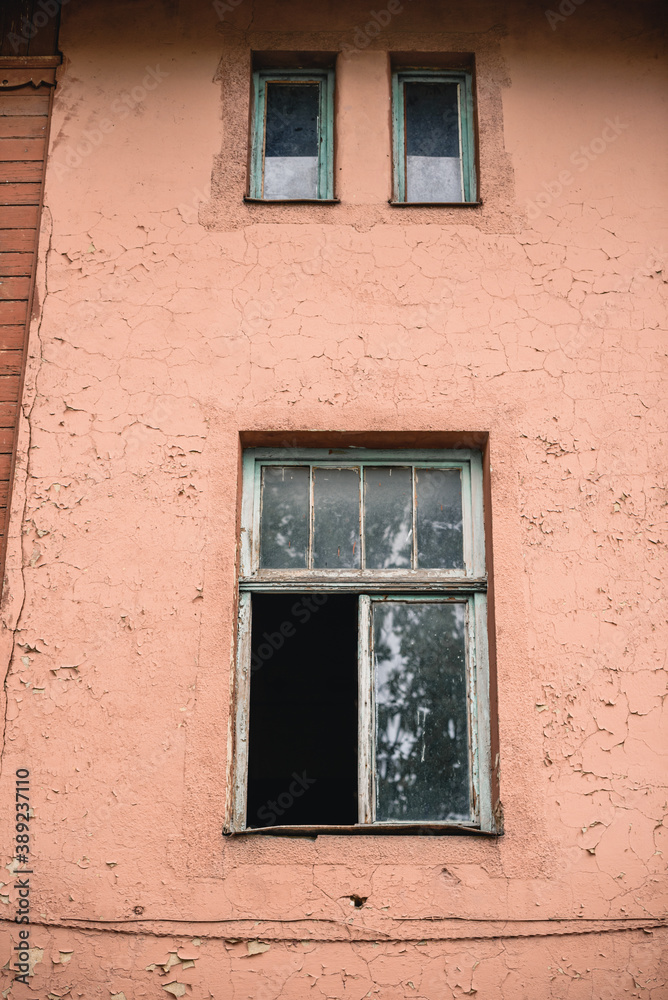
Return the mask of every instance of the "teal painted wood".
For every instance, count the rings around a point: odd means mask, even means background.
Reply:
[[[362,813],[362,795],[366,794],[369,798],[365,804],[365,815],[370,816],[368,822],[380,827],[384,823],[376,819],[376,801],[375,778],[376,771],[375,744],[375,681],[373,627],[373,605],[394,602],[419,604],[434,603],[451,603],[466,604],[466,675],[470,740],[469,758],[471,821],[455,824],[448,821],[430,821],[436,827],[446,828],[458,825],[472,828],[481,827],[481,796],[479,756],[479,728],[480,714],[477,695],[479,684],[477,667],[478,659],[477,631],[479,625],[475,602],[480,595],[449,597],[444,595],[389,594],[385,593],[360,596],[360,603],[364,602],[364,613],[360,612],[360,639],[362,640],[362,628],[366,629],[367,635],[360,643],[358,652],[360,685],[360,699],[364,690],[363,684],[369,688],[368,703],[360,713],[360,741],[369,739],[368,727],[370,727],[370,748],[364,747],[363,752],[371,755],[372,766],[370,778],[360,792],[360,817]],[[405,824],[395,820],[391,822],[399,827]]]
[[[375,602],[401,601],[415,603],[454,602],[467,604],[467,686],[469,711],[472,823],[406,824],[406,828],[427,825],[432,829],[460,828],[480,833],[498,833],[493,815],[489,659],[487,637],[487,584],[485,565],[482,454],[474,449],[297,449],[263,448],[244,450],[243,467],[240,602],[233,729],[234,737],[233,792],[228,829],[235,833],[245,829],[245,810],[250,670],[250,593],[344,592],[358,595],[358,694],[359,698],[358,791],[358,825],[373,830],[387,825],[400,830],[402,823],[385,824],[375,820],[374,680],[372,610]],[[434,570],[269,570],[259,570],[259,533],[261,517],[262,465],[289,465],[342,467],[355,466],[360,469],[360,496],[363,500],[363,467],[395,465],[413,468],[461,468],[466,571]],[[313,479],[311,475],[311,523],[313,518]],[[312,567],[312,552],[307,563]]]
[[[251,160],[249,193],[251,197],[262,198],[263,178],[265,101],[265,84],[261,73],[255,72],[253,76],[253,103]]]
[[[482,457],[476,450],[356,450],[333,452],[328,449],[249,449],[244,454],[244,497],[250,482],[253,496],[245,502],[242,519],[242,580],[259,572],[259,536],[261,493],[261,467],[267,465],[310,467],[310,515],[309,550],[307,568],[290,571],[289,575],[306,579],[308,574],[318,576],[333,576],[344,571],[317,572],[313,568],[313,467],[357,467],[360,475],[360,536],[364,566],[364,468],[390,465],[411,468],[413,476],[413,495],[415,499],[415,470],[420,468],[457,469],[461,470],[464,566],[464,575],[457,570],[419,570],[417,564],[416,504],[414,498],[411,571],[414,576],[425,579],[456,577],[481,578],[485,576],[484,531],[482,481]],[[366,580],[386,575],[380,571],[363,570]],[[278,571],[284,580],[287,571]],[[351,571],[347,575],[353,577],[355,572]]]
[[[470,468],[472,527],[472,575],[476,577],[486,575],[485,538],[484,500],[482,456],[480,452],[473,452],[470,461]]]
[[[399,73],[394,73],[392,79],[392,111],[393,133],[393,197],[395,201],[405,201],[405,131],[403,83],[399,78]]]
[[[475,152],[474,107],[472,89],[472,80],[470,74],[464,74],[460,87],[461,113],[462,164],[463,172],[465,202],[477,202],[477,176]]]
[[[268,83],[274,81],[316,82],[319,86],[318,186],[317,199],[330,200],[334,198],[333,188],[334,172],[334,70],[315,71],[294,69],[296,70],[257,71],[253,72],[253,109],[251,131],[251,154],[249,188],[249,198],[264,200],[264,167],[266,100],[266,88]],[[288,199],[265,199],[270,200],[292,200]]]
[[[392,80],[393,163],[393,199],[397,202],[409,204],[406,200],[406,147],[404,86],[406,82],[446,82],[457,83],[459,90],[460,130],[463,187],[464,203],[474,203],[477,199],[477,184],[475,148],[474,111],[471,74],[465,71],[449,72],[412,70],[394,72]]]

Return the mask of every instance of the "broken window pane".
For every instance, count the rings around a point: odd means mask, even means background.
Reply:
[[[320,87],[318,83],[294,83],[271,82],[266,84],[264,183],[263,194],[265,198],[283,198],[287,199],[314,198],[318,197],[318,163]]]
[[[406,162],[406,200],[413,202],[460,202],[464,200],[460,140],[458,84],[442,82],[408,82],[404,84],[405,106]]]
[[[247,818],[248,827],[266,827],[276,825],[356,824],[357,820],[357,752],[358,730],[357,701],[357,598],[353,595],[309,594],[252,595],[252,625]]]
[[[463,552],[461,474],[459,469],[416,469],[417,489],[417,526],[418,567],[423,569],[430,568],[460,569],[464,567]]]
[[[308,467],[264,466],[262,472],[261,522],[260,539],[260,566],[267,569],[306,568],[308,560],[310,484]]]
[[[314,468],[314,517],[313,568],[360,568],[360,499],[359,468],[340,469]]]
[[[366,467],[364,471],[364,508],[365,568],[379,569],[411,567],[412,539],[412,468]]]
[[[373,632],[375,675],[376,795],[376,820],[381,821],[468,821],[471,817],[469,782],[469,742],[466,677],[465,608],[464,603],[392,602],[373,604]]]

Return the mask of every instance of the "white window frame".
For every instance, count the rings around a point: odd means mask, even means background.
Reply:
[[[230,762],[225,833],[256,833],[325,831],[378,832],[390,830],[460,830],[499,833],[492,800],[490,693],[482,458],[481,453],[472,449],[446,450],[279,449],[259,448],[244,451],[237,634],[233,699],[229,734]],[[251,600],[253,593],[293,593],[355,593],[359,598],[358,633],[358,823],[353,827],[312,827],[298,826],[246,827],[251,661]],[[372,607],[378,601],[460,602],[466,605],[467,637],[467,691],[469,714],[471,797],[472,817],[469,823],[375,821],[374,748],[374,697]],[[461,468],[462,477],[462,500],[464,555],[464,570],[382,569],[260,569],[259,548],[261,469],[266,465],[316,465],[320,467],[415,465],[421,468]]]

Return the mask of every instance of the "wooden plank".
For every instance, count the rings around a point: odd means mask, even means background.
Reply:
[[[48,98],[53,88],[47,84],[42,84],[38,86],[28,82],[22,85],[17,84],[12,86],[11,90],[4,90],[0,91],[0,96],[5,97],[29,97],[33,98],[46,96]],[[0,81],[6,76],[0,67]],[[0,63],[3,61],[0,56]]]
[[[12,68],[1,67],[0,70],[0,84],[4,87],[9,87],[19,89],[27,88],[29,86],[36,88],[43,84],[48,83],[55,84],[55,68],[24,67]],[[0,57],[0,63],[3,61]]]
[[[0,402],[0,427],[7,428],[11,428],[15,427],[17,419],[17,412],[18,408],[16,402]]]
[[[30,39],[28,52],[30,57],[45,56],[43,57],[53,56],[57,51],[57,43],[59,27],[60,13],[60,4],[58,4],[57,13],[54,15],[49,12],[49,17],[47,23],[43,25],[39,23],[37,32],[34,37]],[[38,13],[41,9],[39,4],[34,8]],[[60,58],[56,56],[58,64],[60,63]]]
[[[31,276],[34,257],[33,253],[25,252],[27,253],[0,253],[0,275],[5,276]]]
[[[34,251],[36,239],[36,230],[22,229],[4,230],[0,229],[0,252],[30,252]]]
[[[12,300],[8,301],[0,301],[0,324],[7,325],[12,325],[25,323],[28,305],[26,300]]]
[[[0,140],[0,160],[5,161],[28,161],[43,160],[45,153],[45,139],[11,139],[5,138]]]
[[[48,115],[49,99],[49,94],[36,91],[31,87],[32,94],[22,92],[17,96],[16,91],[0,94],[0,117],[7,116],[44,116]]]
[[[23,350],[0,350],[0,377],[20,375],[22,369],[23,359]]]
[[[23,36],[22,27],[29,18],[31,11],[31,5],[28,0],[9,0],[4,11],[2,36],[0,40],[0,55],[17,57],[27,55],[29,40],[27,31]]]
[[[15,435],[13,428],[0,428],[0,454],[9,454],[11,455],[13,447]]]
[[[48,117],[24,116],[0,116],[0,138],[41,138],[45,135],[48,122]]]
[[[28,299],[30,288],[30,277],[8,277],[0,275],[0,300],[10,300]]]
[[[8,375],[0,379],[0,402],[5,403],[12,403],[16,404],[18,402],[19,386],[19,376]]]
[[[0,350],[20,350],[23,348],[25,333],[25,324],[17,324],[15,325],[0,325]]]
[[[35,161],[0,161],[0,182],[41,182],[43,171],[43,160],[37,160]]]
[[[9,183],[5,182],[0,184],[0,205],[38,205],[40,201],[41,191],[41,183]]]
[[[39,209],[39,205],[13,205],[3,207],[0,213],[0,229],[19,229],[23,228],[36,229],[38,224]]]
[[[11,467],[11,454],[0,454],[0,481],[5,481],[9,479]]]

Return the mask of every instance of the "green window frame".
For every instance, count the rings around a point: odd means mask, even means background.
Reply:
[[[487,582],[483,496],[482,455],[474,449],[442,450],[268,449],[246,449],[243,457],[237,639],[233,703],[230,715],[230,745],[233,749],[230,764],[225,833],[307,832],[311,827],[302,825],[256,826],[247,823],[251,687],[252,661],[253,595],[326,594],[354,595],[358,603],[357,675],[358,679],[357,822],[354,827],[332,825],[315,827],[320,832],[374,832],[428,829],[434,832],[455,830],[496,834],[501,831],[493,800],[492,732],[487,622]],[[461,701],[461,713],[467,713],[469,738],[470,815],[466,817],[429,818],[405,820],[378,816],[377,757],[380,735],[376,705],[378,669],[374,644],[374,614],[396,601],[407,615],[412,606],[418,615],[432,605],[456,605],[465,631],[465,703]],[[401,469],[410,485],[413,509],[411,556],[401,568],[369,568],[364,556],[367,508],[367,474],[375,470]],[[362,553],[355,567],[315,566],[312,541],[317,533],[316,475],[328,471],[354,470],[359,477],[359,543]],[[461,484],[461,559],[455,568],[420,567],[415,533],[420,531],[415,511],[420,504],[419,471],[444,470]],[[264,484],[275,482],[275,476],[294,479],[293,469],[300,474],[302,502],[308,504],[298,522],[308,526],[308,554],[300,565],[263,567],[261,534],[266,523],[263,513]]]
[[[253,91],[249,199],[267,201],[334,201],[334,70],[289,70],[261,70],[253,72]],[[266,197],[264,189],[267,100],[267,87],[273,84],[317,84],[319,88],[317,139],[318,144],[316,197]]]
[[[393,161],[393,194],[392,203],[401,205],[418,204],[478,204],[477,176],[476,172],[475,119],[471,73],[465,71],[407,70],[401,70],[393,72],[392,81]],[[421,84],[454,84],[457,88],[459,139],[459,150],[462,198],[455,201],[442,201],[434,199],[414,198],[408,199],[407,182],[407,168],[406,85]]]

